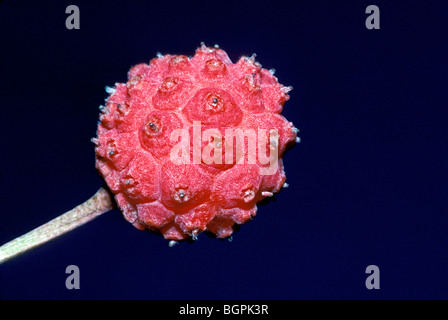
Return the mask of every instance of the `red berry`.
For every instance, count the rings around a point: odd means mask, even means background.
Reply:
[[[192,236],[195,240],[199,233],[208,230],[220,238],[230,236],[235,223],[242,224],[256,216],[257,202],[279,191],[286,179],[281,158],[286,150],[296,142],[297,129],[280,114],[284,103],[289,99],[288,92],[291,88],[282,86],[272,72],[262,68],[254,57],[242,57],[235,65],[223,50],[202,45],[193,57],[169,55],[160,55],[148,64],[138,64],[129,70],[127,82],[105,90],[110,94],[101,110],[96,139],[91,140],[96,144],[97,168],[114,194],[117,203],[125,218],[137,228],[160,231],[167,240],[180,240]],[[173,160],[173,156],[183,156],[180,163]],[[268,168],[272,168],[268,175],[262,171]],[[176,132],[183,132],[181,138]]]

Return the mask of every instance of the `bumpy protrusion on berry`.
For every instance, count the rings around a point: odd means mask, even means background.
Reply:
[[[173,129],[182,127],[182,122],[176,114],[172,112],[158,110],[154,110],[149,113],[145,120],[143,121],[139,131],[141,146],[156,157],[168,156],[172,148],[176,143],[170,139],[171,133]]]
[[[235,224],[242,224],[252,219],[257,213],[257,202],[278,192],[286,185],[282,157],[287,149],[297,143],[297,129],[280,114],[292,88],[280,85],[272,70],[266,70],[255,60],[255,56],[243,57],[233,64],[226,52],[216,46],[211,48],[202,44],[193,57],[160,54],[148,64],[137,64],[129,70],[127,83],[118,83],[105,89],[109,96],[100,108],[100,119],[96,138],[91,139],[95,143],[97,169],[104,178],[125,218],[137,228],[161,232],[171,245],[189,237],[196,240],[199,233],[208,230],[220,238],[231,236]],[[182,161],[172,160],[174,146],[183,155]],[[268,174],[261,172],[273,165]],[[186,134],[179,139],[178,130]]]
[[[194,97],[190,100],[184,108],[183,113],[190,122],[197,121],[201,121],[202,124],[219,127],[225,124],[228,126],[236,126],[242,121],[243,113],[231,95],[224,90],[213,87],[199,89]]]

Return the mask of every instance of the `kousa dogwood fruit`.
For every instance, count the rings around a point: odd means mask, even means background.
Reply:
[[[168,240],[180,240],[190,237],[196,238],[199,233],[208,230],[220,238],[231,236],[234,224],[241,224],[253,218],[257,211],[256,203],[280,190],[286,179],[282,162],[285,151],[295,143],[297,138],[297,129],[281,115],[283,105],[289,98],[288,92],[292,88],[281,85],[271,71],[265,69],[252,57],[243,57],[234,64],[223,49],[201,45],[192,58],[176,55],[160,55],[149,63],[136,65],[129,70],[127,83],[116,83],[114,87],[106,88],[109,94],[101,114],[96,138],[92,140],[96,145],[96,166],[115,196],[116,201],[126,219],[139,229],[159,230]],[[185,154],[181,162],[173,158],[173,149]],[[184,134],[173,135],[176,130]]]

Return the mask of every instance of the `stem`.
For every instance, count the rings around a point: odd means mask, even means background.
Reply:
[[[35,229],[21,236],[14,239],[0,247],[0,264],[18,255],[49,241],[90,221],[102,214],[113,209],[115,206],[110,194],[106,189],[102,187],[90,199],[71,210],[63,214]]]

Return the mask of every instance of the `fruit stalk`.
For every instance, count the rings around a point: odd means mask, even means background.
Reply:
[[[115,205],[110,194],[103,186],[90,199],[71,210],[65,213],[27,233],[14,239],[0,247],[0,264],[16,256],[45,243],[82,225],[92,220],[100,215],[113,209]]]

